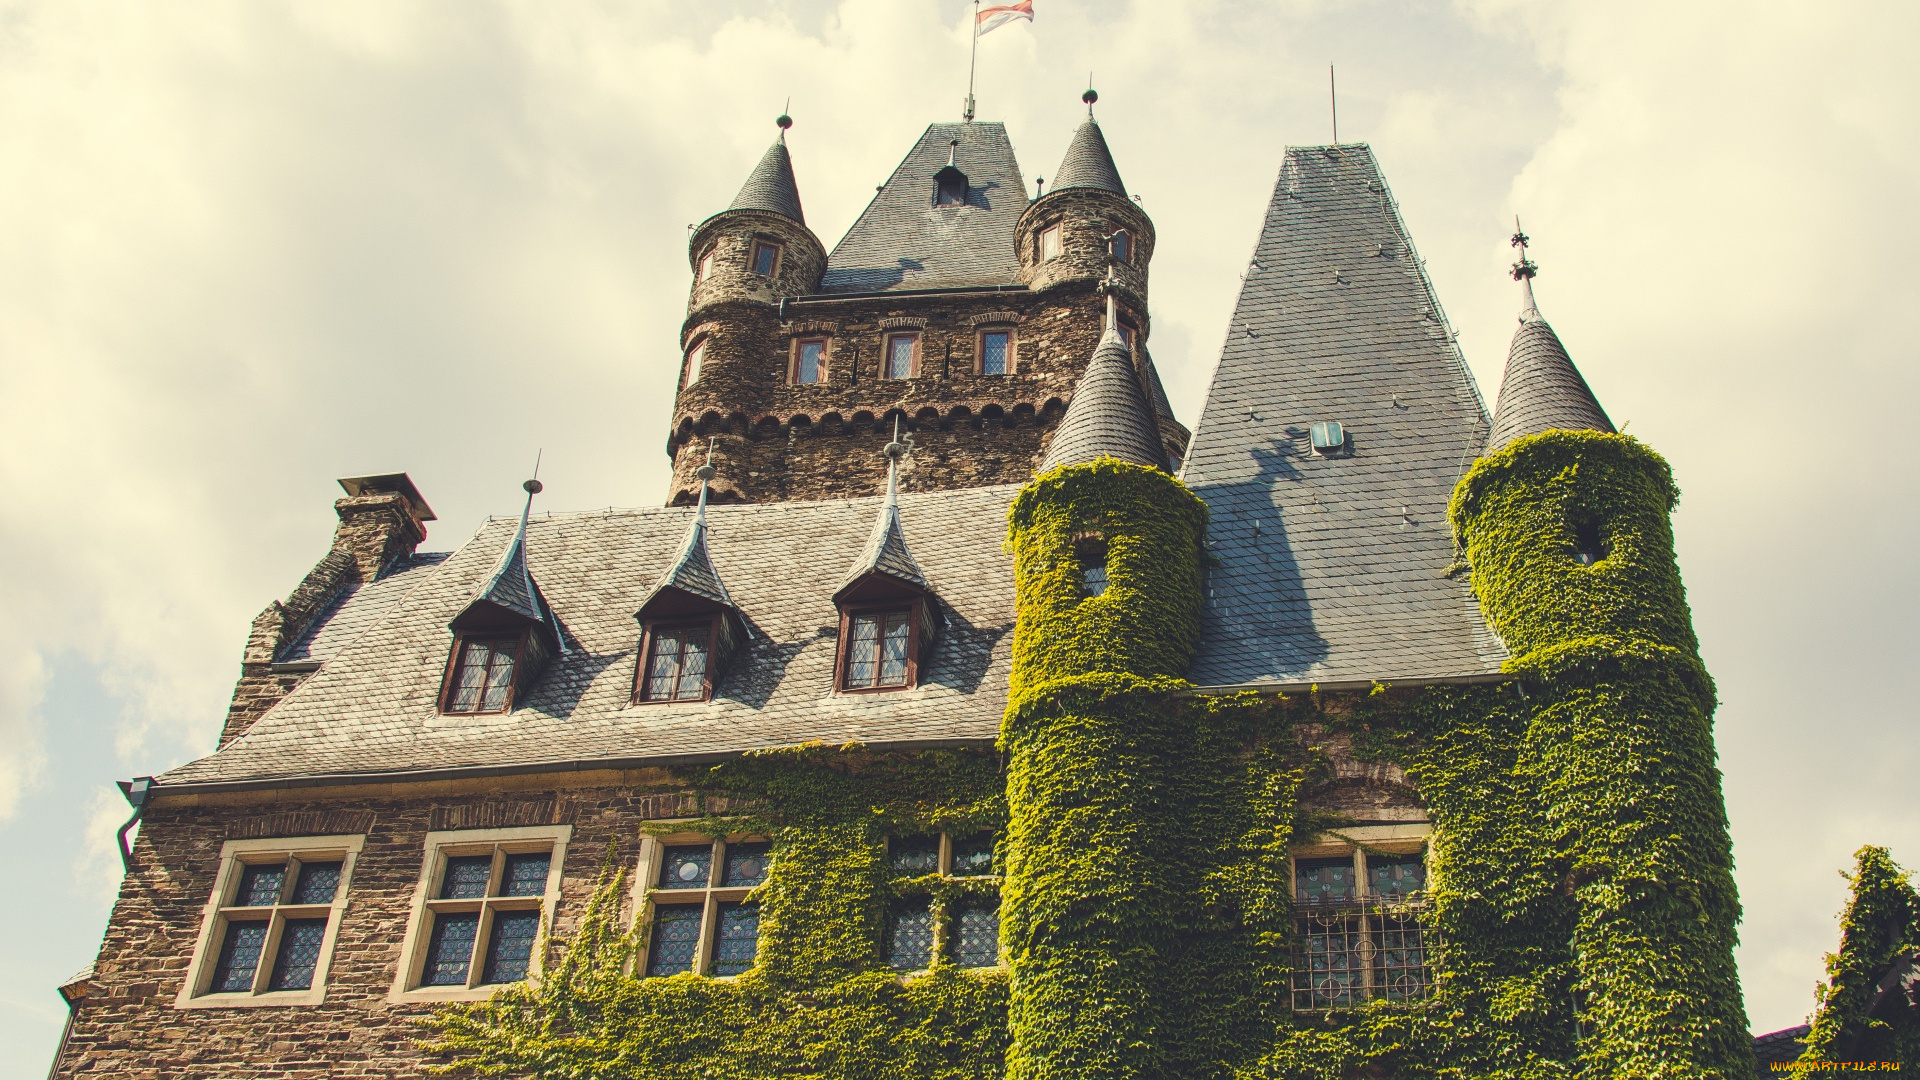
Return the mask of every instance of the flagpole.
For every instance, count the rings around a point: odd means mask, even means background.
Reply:
[[[974,0],[973,28],[970,55],[968,92],[963,113],[963,120],[970,123],[974,120],[975,112],[974,86],[979,30],[979,8],[980,0]]]

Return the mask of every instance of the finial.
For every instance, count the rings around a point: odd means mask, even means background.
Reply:
[[[1515,280],[1532,279],[1537,273],[1539,266],[1528,258],[1527,247],[1531,240],[1521,228],[1520,221],[1516,214],[1515,225],[1515,232],[1510,240],[1510,246],[1518,249],[1520,257],[1510,271]]]
[[[1044,186],[1045,182],[1044,177],[1040,176],[1036,176],[1036,200],[1044,194]]]
[[[710,438],[705,462],[694,471],[701,483],[696,516],[703,522],[708,498],[709,483],[717,471],[712,463],[714,445],[717,440],[717,436]]]
[[[794,120],[785,109],[790,106],[790,98],[788,98],[782,112],[775,120],[776,125],[780,130],[779,140],[784,143],[786,131],[793,126]]]
[[[524,491],[528,493],[530,504],[531,496],[540,493],[545,487],[538,479],[538,474],[543,453],[543,448],[536,451],[536,464],[534,468],[532,477],[524,482],[522,486]]]
[[[892,460],[897,462],[899,458],[905,455],[908,448],[900,439],[900,431],[901,419],[897,415],[895,419],[893,439],[883,447],[883,453]]]
[[[1092,85],[1093,77],[1092,72],[1089,72],[1089,87],[1082,95],[1081,100],[1087,105],[1089,119],[1093,114],[1093,104],[1098,101],[1099,95]]]
[[[893,439],[883,447],[883,452],[889,460],[888,471],[887,505],[891,506],[897,504],[897,475],[899,463],[909,450],[908,446],[900,438],[901,418],[896,414]]]

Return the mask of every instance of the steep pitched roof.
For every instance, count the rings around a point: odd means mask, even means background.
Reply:
[[[1007,511],[1017,485],[899,495],[898,513],[904,531],[943,538],[916,555],[950,616],[913,690],[850,696],[833,694],[835,651],[833,593],[842,580],[846,554],[868,539],[884,500],[869,498],[709,507],[711,561],[754,632],[722,672],[713,702],[631,704],[638,630],[632,615],[683,547],[693,508],[667,507],[554,515],[530,520],[528,538],[539,560],[541,587],[566,624],[572,652],[555,658],[512,713],[444,723],[434,709],[449,645],[445,622],[492,572],[500,546],[512,537],[516,522],[493,521],[444,562],[411,572],[426,576],[239,738],[216,753],[162,775],[161,786],[448,770],[525,768],[599,761],[652,761],[823,741],[833,744],[991,744],[1005,706],[1015,599],[1011,561],[1002,549]]]
[[[749,176],[729,208],[735,210],[746,209],[768,211],[782,215],[804,225],[804,216],[788,150],[782,139],[771,145]]]
[[[908,548],[899,513],[897,482],[897,454],[892,453],[891,446],[898,446],[890,443],[888,488],[872,531],[836,594],[836,598],[855,585],[876,575],[883,576],[916,589],[930,590],[928,580]]]
[[[1516,439],[1554,429],[1612,431],[1616,430],[1549,324],[1542,317],[1533,298],[1530,274],[1523,275],[1524,307],[1512,341],[1487,444],[1488,451],[1497,450]]]
[[[460,626],[471,617],[488,615],[490,610],[519,618],[545,634],[551,648],[564,651],[565,643],[559,632],[557,622],[529,569],[527,553],[527,534],[532,497],[539,489],[538,481],[528,481],[528,498],[517,530],[501,553],[492,573],[475,588],[468,603],[455,615],[450,625]]]
[[[1003,123],[993,122],[931,124],[829,257],[821,288],[822,293],[836,293],[1017,284],[1020,268],[1014,240],[1016,226],[1029,201],[1020,170]],[[945,166],[954,139],[959,139],[954,162],[970,181],[965,205],[934,206],[934,176]]]
[[[1038,471],[1044,472],[1060,465],[1083,464],[1105,455],[1152,467],[1164,467],[1166,459],[1158,436],[1155,415],[1126,345],[1110,324],[1075,390]]]
[[[642,604],[641,610],[667,590],[674,590],[730,608],[734,605],[713,563],[708,549],[706,512],[707,490],[703,484],[695,516],[679,549]]]
[[[1441,576],[1454,556],[1445,512],[1454,484],[1483,444],[1486,413],[1369,147],[1350,145],[1288,149],[1182,476],[1210,505],[1209,544],[1214,561],[1199,648],[1188,678],[1209,685],[1473,676],[1497,672],[1502,656],[1465,581]],[[1331,457],[1312,450],[1309,430],[1320,420],[1343,423],[1348,441]]]
[[[1048,186],[1050,192],[1076,188],[1105,190],[1122,196],[1127,194],[1101,129],[1095,120],[1090,116],[1075,132],[1059,168]]]

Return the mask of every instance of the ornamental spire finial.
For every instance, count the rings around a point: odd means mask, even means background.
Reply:
[[[1511,276],[1522,285],[1524,303],[1520,318],[1522,322],[1541,320],[1530,283],[1538,271],[1538,265],[1529,258],[1527,248],[1530,240],[1521,227],[1520,220],[1516,214],[1514,233],[1510,239],[1510,245],[1518,250],[1519,258],[1511,268]]]
[[[710,481],[717,472],[712,462],[713,458],[714,446],[717,441],[717,436],[711,438],[704,463],[694,471],[701,484],[697,507],[697,518],[704,523]]]

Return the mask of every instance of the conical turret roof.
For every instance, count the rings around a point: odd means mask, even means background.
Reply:
[[[1519,325],[1512,340],[1487,443],[1489,453],[1520,438],[1555,429],[1614,432],[1614,426],[1570,358],[1559,338],[1537,309],[1531,286],[1531,266],[1523,260],[1524,271],[1516,271],[1522,282],[1524,302]]]
[[[1061,164],[1049,186],[1050,192],[1072,189],[1099,189],[1125,197],[1127,193],[1097,121],[1089,117],[1074,134]]]
[[[779,214],[804,225],[804,216],[788,150],[782,138],[771,146],[754,169],[729,208],[733,210],[761,210]]]
[[[908,548],[899,514],[897,483],[898,458],[905,448],[897,439],[887,447],[890,459],[887,493],[878,517],[866,543],[836,593],[836,598],[857,584],[877,574],[918,590],[929,591],[932,587]]]
[[[1111,322],[1076,388],[1038,472],[1044,472],[1061,465],[1084,464],[1105,455],[1152,467],[1164,467],[1165,459],[1158,437],[1154,413],[1124,342]]]

